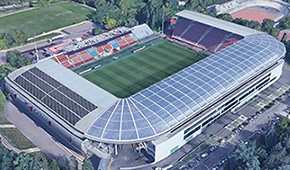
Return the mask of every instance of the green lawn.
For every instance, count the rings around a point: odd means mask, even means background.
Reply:
[[[10,124],[12,123],[8,121],[5,116],[4,111],[4,106],[6,102],[6,98],[4,94],[1,92],[0,93],[0,124]]]
[[[37,147],[28,140],[17,128],[0,128],[0,132],[9,142],[10,143],[17,148],[23,150],[21,149],[25,149]]]
[[[182,48],[167,41],[163,41],[152,47],[146,46],[146,49],[135,54],[132,54],[130,49],[130,56],[127,57],[99,69],[84,75],[84,79],[85,78],[118,97],[123,98],[127,97],[157,82],[204,58],[207,56],[202,55],[190,50]]]
[[[9,32],[13,29],[17,29],[18,28],[22,30],[26,33],[28,37],[32,37],[34,34],[37,35],[41,34],[42,32],[46,32],[50,31],[67,26],[87,20],[87,15],[91,13],[91,9],[69,2],[65,2],[63,3],[54,4],[48,6],[22,12],[5,16],[0,18],[0,33]]]

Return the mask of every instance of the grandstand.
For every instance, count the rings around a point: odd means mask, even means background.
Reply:
[[[191,20],[181,17],[179,17],[176,25],[172,35],[173,38],[183,41],[187,43],[198,47],[205,50],[209,50],[211,52],[216,52],[222,50],[222,49],[235,43],[243,38],[242,36],[211,26],[195,21]]]
[[[45,127],[49,121],[52,129],[74,146],[86,153],[93,154],[106,159],[110,158],[113,153],[119,153],[120,148],[128,149],[132,147],[117,147],[117,145],[132,145],[143,151],[150,162],[157,162],[169,156],[200,133],[210,124],[228,111],[232,111],[278,80],[282,73],[283,59],[286,51],[284,45],[273,37],[267,34],[205,15],[186,10],[176,13],[178,19],[172,35],[172,40],[180,42],[209,51],[213,54],[206,57],[167,41],[163,43],[153,43],[152,37],[156,36],[152,30],[145,24],[129,29],[124,29],[109,37],[105,37],[97,42],[89,41],[89,43],[71,44],[69,48],[64,48],[64,53],[54,56],[50,59],[18,69],[10,74],[5,79],[7,88],[14,100],[27,108],[32,108],[30,114],[39,118]],[[129,84],[129,88],[140,88],[125,97],[118,96],[103,87],[102,83],[110,83],[113,89],[123,89],[120,87]],[[175,61],[190,55],[195,61],[186,66]],[[99,72],[107,82],[96,79],[97,83],[85,77]],[[84,67],[89,70],[82,77],[74,72],[76,68],[80,69]],[[106,55],[118,55],[120,59],[115,62]],[[109,64],[100,68],[99,62],[107,60]],[[124,69],[136,72],[124,75]],[[161,79],[151,82],[154,74]],[[142,83],[138,76],[147,77]],[[160,69],[157,76],[154,67]],[[135,49],[143,49],[132,54]],[[174,67],[175,71],[167,72]],[[143,82],[148,83],[143,87]],[[96,65],[91,66],[95,61]],[[115,69],[117,74],[113,74]]]
[[[141,42],[146,37],[150,37],[155,35],[147,25],[141,25],[130,29],[123,27],[118,28],[102,34],[93,37],[80,42],[74,43],[72,45],[70,42],[67,46],[63,47],[63,53],[56,55],[51,57],[51,59],[61,64],[65,67],[70,69],[74,69],[82,65],[90,63],[108,56],[118,52],[129,47],[133,46],[137,44],[137,42]]]

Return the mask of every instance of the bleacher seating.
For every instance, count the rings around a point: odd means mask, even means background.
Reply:
[[[104,47],[104,49],[108,50],[106,51],[113,49],[113,47],[111,45],[107,44],[105,44]]]
[[[178,20],[178,21],[173,32],[173,35],[177,36],[181,36],[181,35],[185,29],[189,26],[192,21],[188,19],[184,18],[181,18],[181,16]]]
[[[199,40],[211,27],[208,26],[197,22],[195,22],[188,31],[184,32],[182,38],[187,40],[193,43],[194,44],[196,44]]]
[[[94,48],[90,48],[86,50],[91,57],[97,56],[98,54],[98,53]]]
[[[231,35],[231,33],[220,29],[214,28],[213,27],[209,33],[198,43],[201,45],[206,46],[204,47],[213,52],[214,52],[215,48],[220,44],[218,43],[221,43],[224,38],[226,38]]]
[[[84,64],[83,59],[80,57],[76,57],[71,60],[75,63],[74,64],[76,67],[80,65]]]
[[[179,40],[184,41],[190,44],[198,47],[204,49],[208,50],[212,52],[216,52],[221,50],[243,38],[243,37],[227,31],[207,25],[196,21],[192,21],[188,19],[180,17],[179,17],[176,25],[172,34],[172,38],[175,38]]]
[[[56,56],[59,61],[62,62],[68,60],[67,56],[63,54],[58,55]]]
[[[97,47],[97,52],[99,53],[103,53],[104,51],[105,50],[101,47]]]
[[[239,40],[243,38],[239,35],[234,34],[232,35],[226,39],[222,45],[220,45],[218,49],[217,48],[215,52],[217,52],[233,44]]]
[[[100,57],[107,56],[103,53],[112,54],[106,52],[111,52],[115,53],[120,51],[119,50],[133,45],[137,43],[136,41],[147,36],[153,35],[155,33],[145,24],[140,25],[135,28],[129,30],[124,28],[122,32],[114,31],[114,35],[110,34],[111,30],[108,34],[109,37],[103,36],[105,35],[95,37],[75,44],[71,44],[65,49],[64,53],[52,58],[55,61],[70,69],[74,68],[91,61]]]
[[[70,64],[68,60],[66,62],[65,60],[62,64],[63,66],[68,68],[71,69],[74,67],[72,64]]]

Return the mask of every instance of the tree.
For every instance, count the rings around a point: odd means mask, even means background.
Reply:
[[[57,157],[57,161],[59,166],[63,169],[68,169],[69,167],[69,161],[65,156],[64,154],[63,156],[61,156]]]
[[[267,151],[262,147],[256,147],[254,153],[254,155],[258,156],[260,161],[260,162],[266,159],[268,155]]]
[[[94,168],[91,161],[86,157],[85,157],[84,161],[83,159],[82,170],[94,170]]]
[[[15,41],[18,45],[24,44],[26,42],[27,38],[26,34],[21,30],[20,29],[16,29],[12,31],[12,35]]]
[[[6,54],[6,61],[13,67],[19,68],[23,66],[25,66],[31,63],[31,58],[21,55],[21,53],[19,51],[15,50],[11,51],[8,51]]]
[[[97,0],[96,2],[95,0],[95,5],[96,9],[95,13],[92,14],[92,18],[94,22],[98,24],[102,24],[103,21],[105,16],[108,15],[109,11],[109,3],[105,0]]]
[[[5,49],[9,48],[8,47],[6,41],[4,39],[0,39],[0,50]]]
[[[69,166],[70,164],[70,169],[73,170],[78,170],[78,162],[75,156],[71,156],[70,159]]]
[[[271,126],[271,128],[269,132],[265,135],[265,143],[267,148],[270,149],[278,143],[278,137],[275,129],[274,126]]]
[[[12,35],[7,33],[4,33],[0,34],[0,40],[4,40],[4,41],[6,45],[8,49],[9,48],[15,45],[15,41]],[[0,48],[1,50],[1,46]],[[3,47],[2,49],[4,49]]]
[[[279,36],[280,32],[281,31],[277,28],[271,28],[269,32],[268,33],[274,37],[277,38]]]
[[[11,170],[13,169],[13,161],[16,155],[11,151],[9,151],[6,147],[5,148],[2,144],[0,139],[0,162],[1,164],[0,169]]]
[[[32,170],[38,170],[42,169],[44,170],[49,169],[49,164],[47,158],[45,156],[41,156],[37,155],[34,157],[34,162]]]
[[[283,166],[279,166],[278,169],[279,170],[289,170],[290,169],[290,165],[281,165]]]
[[[233,19],[231,14],[227,13],[223,13],[225,14],[220,14],[216,16],[217,18],[227,21],[231,22],[235,19]]]
[[[53,159],[51,163],[50,164],[49,169],[52,170],[60,170],[60,168],[58,167],[56,159]]]
[[[266,160],[268,167],[274,168],[275,167],[276,167],[282,163],[286,155],[286,149],[282,147],[281,143],[279,143],[272,148],[274,149],[271,149],[270,155],[268,157],[267,162]]]
[[[94,28],[92,31],[93,35],[98,35],[102,33],[103,31],[103,30],[98,28]]]
[[[241,169],[242,170],[260,170],[260,163],[258,159],[258,156],[254,155],[254,147],[252,146],[247,146],[243,143],[242,143],[237,146],[237,147],[229,156],[228,169],[231,170]]]
[[[290,17],[287,17],[283,19],[282,22],[282,26],[285,30],[286,29],[290,28]]]
[[[26,169],[28,170],[33,168],[33,164],[34,162],[33,157],[32,157],[27,153],[23,152],[25,153],[20,153],[16,159],[17,160],[13,161],[14,167],[15,165],[15,170],[25,170],[23,169],[27,170]]]
[[[268,33],[269,33],[272,28],[274,27],[275,21],[274,21],[270,19],[267,19],[267,18],[263,20],[262,26],[262,30]]]
[[[109,16],[105,16],[104,20],[103,21],[104,25],[105,24],[106,29],[110,29],[115,27],[117,23],[115,19],[110,18]]]

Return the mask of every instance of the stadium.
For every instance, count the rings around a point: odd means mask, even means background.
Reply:
[[[6,77],[6,86],[14,101],[27,108],[28,114],[37,117],[43,124],[57,133],[81,152],[97,155],[101,158],[107,159],[118,152],[121,146],[130,145],[134,146],[146,156],[150,162],[157,162],[169,156],[189,141],[202,132],[205,128],[219,117],[229,111],[233,111],[279,79],[282,73],[283,60],[286,51],[284,45],[270,35],[205,15],[186,10],[176,13],[177,21],[170,38],[161,38],[145,24],[131,28],[121,27],[80,42],[75,42],[63,48],[63,53],[55,55],[38,63],[21,68],[13,72]]]

